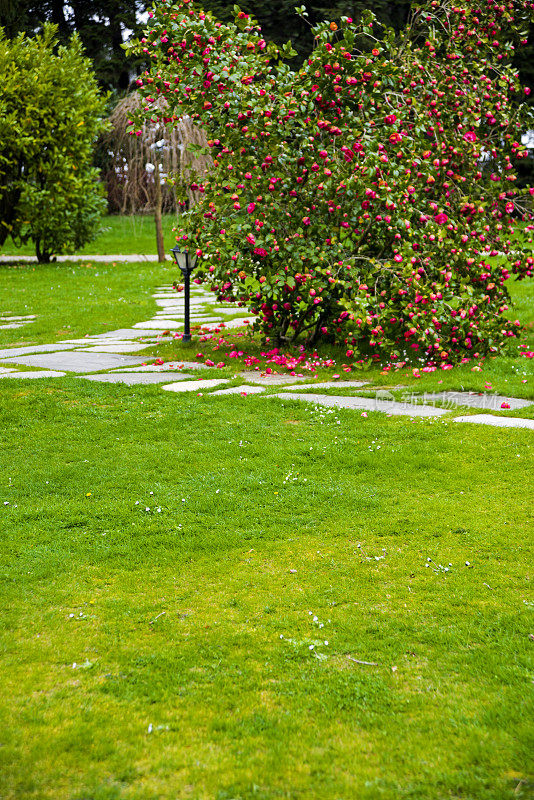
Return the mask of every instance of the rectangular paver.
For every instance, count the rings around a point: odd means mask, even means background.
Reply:
[[[79,351],[67,351],[69,352],[45,353],[18,356],[14,358],[3,358],[4,363],[13,363],[45,368],[46,369],[86,373],[110,369],[122,366],[133,366],[143,362],[144,358],[114,354],[91,353]]]
[[[15,371],[8,374],[0,374],[0,378],[27,379],[47,378],[58,377],[64,377],[66,373],[65,372],[50,370],[37,370],[33,371]]]
[[[266,398],[277,397],[281,399],[296,399],[324,406],[366,411],[377,411],[393,415],[400,415],[414,417],[437,417],[450,412],[446,409],[437,408],[421,405],[413,405],[391,401],[378,400],[371,398],[310,394],[290,393],[271,395]]]
[[[257,394],[265,392],[265,387],[256,385],[251,386],[245,385],[234,387],[218,390],[212,393],[214,395],[231,395],[238,394],[240,395]]]
[[[454,418],[454,422],[464,422],[494,426],[508,428],[525,428],[534,430],[534,420],[522,418],[500,417],[489,414],[478,414],[480,415],[463,416]]]
[[[179,375],[167,373],[117,372],[112,373],[106,373],[94,375],[84,375],[79,378],[98,382],[115,383],[124,383],[129,385],[142,384],[155,384],[169,382],[174,382],[178,380],[185,380],[195,377],[191,374],[185,373],[180,373]]]
[[[137,343],[113,342],[109,344],[101,344],[84,348],[79,352],[110,353],[124,353],[137,352],[152,346],[150,343]]]
[[[213,379],[209,380],[189,381],[182,383],[172,383],[162,387],[166,391],[178,392],[197,391],[201,391],[221,384],[228,383],[228,379]]]
[[[357,389],[363,386],[368,385],[368,381],[333,381],[329,382],[325,382],[302,384],[289,386],[283,390],[288,391],[297,391],[302,389],[315,388],[330,388],[334,389],[341,388]]]
[[[0,360],[4,360],[7,358],[25,355],[34,353],[58,352],[68,350],[73,350],[76,344],[63,342],[63,343],[39,345],[31,345],[20,347],[0,349]]]
[[[518,409],[531,405],[534,401],[488,393],[460,392],[444,391],[446,392],[423,394],[421,398],[423,402],[438,401],[448,404],[449,409],[458,406],[466,406],[488,410],[501,410],[501,403],[507,403],[511,409]]]

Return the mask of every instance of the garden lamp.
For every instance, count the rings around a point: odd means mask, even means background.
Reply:
[[[196,266],[197,256],[191,254],[187,251],[182,251],[176,244],[171,250],[176,263],[184,276],[185,289],[184,326],[184,332],[182,336],[182,341],[187,342],[191,342],[190,325],[190,277],[191,273]]]

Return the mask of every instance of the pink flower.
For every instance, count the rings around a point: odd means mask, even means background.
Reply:
[[[255,245],[256,241],[254,236],[252,235],[254,234],[249,233],[248,235],[247,233],[246,239],[251,245]]]
[[[446,213],[441,212],[437,214],[434,217],[435,222],[440,225],[445,223],[448,221],[448,217]]]
[[[396,122],[397,118],[395,114],[391,114],[385,117],[385,122],[388,124],[393,124]]]
[[[509,403],[505,402],[504,401],[501,405],[501,409],[510,409],[510,407]]]
[[[477,138],[476,134],[472,131],[470,131],[465,134],[463,138],[468,141],[473,142],[474,142],[478,139]]]
[[[403,257],[399,254],[397,254],[394,256],[394,260],[399,263],[403,261]]]
[[[302,221],[305,226],[309,226],[311,223],[311,221],[309,217],[304,217]]]
[[[254,202],[251,202],[247,207],[247,211],[250,215],[251,214],[254,212],[256,205]]]

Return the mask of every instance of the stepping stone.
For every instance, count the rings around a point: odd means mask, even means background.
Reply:
[[[12,362],[25,365],[83,373],[110,369],[122,366],[130,366],[137,365],[143,362],[144,358],[112,354],[101,354],[75,351],[56,353],[43,353],[4,359],[4,362]]]
[[[111,339],[115,340],[136,339],[144,339],[149,336],[161,336],[161,330],[157,329],[141,331],[131,328],[129,329],[119,329],[96,335],[90,337],[91,340],[102,340]]]
[[[210,388],[224,383],[228,383],[228,379],[213,379],[211,380],[205,380],[189,381],[182,383],[171,383],[161,388],[167,391],[178,392],[197,391]]]
[[[459,406],[468,406],[488,410],[501,410],[501,403],[507,403],[511,409],[519,409],[531,405],[534,401],[486,393],[481,394],[472,392],[455,392],[448,391],[432,394],[425,393],[421,398],[424,402],[435,400],[447,403],[449,409]]]
[[[256,385],[254,386],[241,385],[243,386],[231,387],[226,389],[218,390],[210,394],[213,395],[222,395],[237,394],[241,395],[246,394],[256,394],[265,392],[265,387]]]
[[[199,370],[209,368],[204,364],[195,362],[183,361],[177,362],[167,362],[162,365],[158,365],[154,364],[150,365],[145,365],[137,367],[128,367],[126,371],[144,372],[171,372],[175,374],[182,374],[180,367],[188,369]]]
[[[233,315],[238,314],[244,317],[248,317],[248,314],[245,309],[236,307],[218,307],[218,310],[222,313],[226,315]]]
[[[534,420],[521,418],[499,417],[489,414],[479,414],[479,415],[455,417],[454,422],[466,422],[500,427],[513,428],[525,428],[534,430]]]
[[[356,389],[369,384],[369,382],[365,381],[334,381],[330,382],[313,383],[305,384],[301,384],[295,387],[289,385],[285,391],[292,391],[313,388],[352,388]]]
[[[306,379],[288,375],[272,374],[263,375],[259,372],[251,371],[245,371],[238,374],[247,383],[269,386],[271,385],[292,384],[296,384],[301,383]]]
[[[281,399],[296,399],[323,406],[342,408],[365,411],[378,411],[394,415],[401,415],[413,417],[437,417],[449,413],[447,409],[436,408],[422,405],[412,405],[405,403],[391,401],[377,400],[373,398],[338,396],[311,394],[288,393],[265,396],[268,397],[277,397]]]
[[[43,370],[41,371],[29,371],[25,372],[21,371],[15,371],[10,374],[0,374],[0,378],[34,379],[39,378],[44,378],[61,377],[65,376],[65,372],[49,370]]]
[[[185,380],[195,377],[191,374],[185,373],[176,374],[162,373],[121,372],[116,372],[112,373],[106,373],[94,375],[84,375],[79,378],[99,382],[116,383],[123,383],[128,385],[141,384],[155,384],[180,380]]]
[[[15,372],[16,370],[13,368],[8,368],[0,367],[0,376],[2,376],[6,374]]]
[[[7,348],[0,350],[0,360],[7,358],[31,354],[51,352],[57,352],[75,349],[75,344],[63,342],[64,343],[39,345],[34,345],[12,348]]]
[[[20,322],[27,323],[35,319],[35,315],[18,316],[14,316],[8,315],[10,316],[0,316],[0,322]]]
[[[16,323],[0,324],[0,329],[14,329],[22,327],[26,325],[28,323],[24,322],[14,322]]]
[[[232,320],[224,321],[220,322],[219,325],[210,325],[209,328],[211,332],[221,327],[222,330],[232,329],[244,326],[246,324],[252,324],[257,318],[249,316],[244,319],[241,318]]]
[[[136,352],[147,348],[152,345],[149,343],[120,343],[120,342],[107,345],[103,344],[91,347],[83,348],[83,350],[76,350],[79,352],[112,353],[123,353]]]
[[[160,330],[172,329],[176,331],[177,323],[175,320],[169,319],[154,319],[145,322],[135,323],[134,328],[141,330],[150,330],[150,333],[156,333]]]

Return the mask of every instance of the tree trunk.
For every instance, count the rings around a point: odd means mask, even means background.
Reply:
[[[165,254],[162,225],[162,196],[160,178],[160,173],[158,159],[156,154],[154,176],[155,184],[155,206],[154,213],[156,232],[158,262],[165,262]]]

